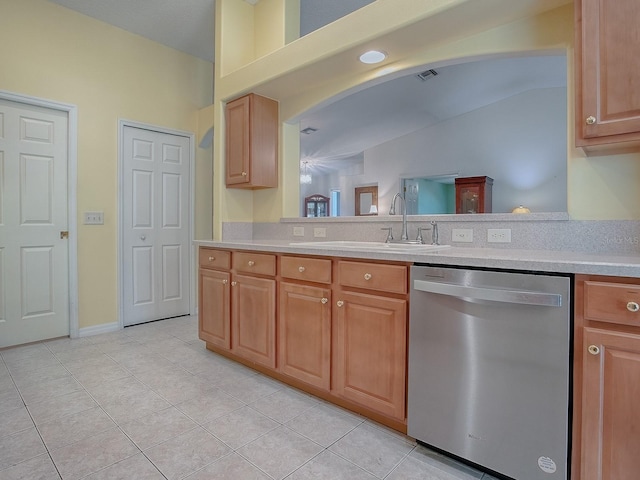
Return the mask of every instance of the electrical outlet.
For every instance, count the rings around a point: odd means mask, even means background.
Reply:
[[[325,238],[326,236],[326,228],[319,227],[315,227],[317,228],[314,228],[314,237],[319,238]]]
[[[462,242],[469,243],[473,242],[473,229],[452,229],[452,242]]]
[[[89,225],[104,225],[104,212],[92,211],[94,212],[84,212],[84,224]]]
[[[303,237],[305,233],[304,232],[304,227],[302,226],[296,226],[298,227],[293,227],[293,236],[296,236]]]
[[[487,241],[491,243],[511,243],[511,229],[487,229]]]

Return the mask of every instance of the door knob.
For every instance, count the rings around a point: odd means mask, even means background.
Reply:
[[[369,273],[365,273],[364,275],[364,279],[366,280],[370,280],[372,277],[373,276]]]
[[[588,125],[592,125],[596,123],[596,118],[594,116],[590,116],[586,118],[586,124]]]
[[[636,302],[631,301],[627,303],[626,307],[628,311],[633,312],[638,312],[640,309],[640,305]]]
[[[300,266],[298,269],[299,272],[302,273],[305,271],[305,267],[304,266]]]
[[[224,279],[223,281],[222,279],[222,282],[225,286],[228,282],[228,280]]]
[[[237,284],[237,282],[236,281],[232,281],[231,284],[231,286],[236,286]]]
[[[215,260],[215,257],[211,256],[209,256],[208,259],[209,262],[211,262]]]
[[[336,304],[338,307],[342,307],[344,305],[344,301],[340,300],[336,302]]]
[[[146,236],[144,235],[140,235],[140,238],[142,241],[146,240]]]
[[[324,304],[328,303],[328,299],[323,297],[321,300],[321,303]]]
[[[588,348],[588,352],[593,355],[598,355],[600,352],[600,350],[598,346],[594,345],[590,345]]]
[[[255,265],[255,262],[253,261],[248,261],[248,266],[251,267]]]

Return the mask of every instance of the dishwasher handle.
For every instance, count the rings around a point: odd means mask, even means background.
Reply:
[[[482,300],[487,300],[496,302],[554,307],[562,307],[562,295],[542,292],[480,287],[420,280],[414,280],[413,288],[414,290],[462,298]]]

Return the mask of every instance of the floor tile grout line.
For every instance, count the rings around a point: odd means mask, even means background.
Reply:
[[[384,477],[381,478],[386,479],[388,479],[393,473],[393,472],[397,470],[400,466],[410,455],[417,447],[417,444],[404,455],[398,462]]]

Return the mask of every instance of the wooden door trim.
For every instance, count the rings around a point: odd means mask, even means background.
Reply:
[[[124,119],[119,119],[118,124],[118,176],[117,199],[117,210],[118,218],[117,222],[118,232],[117,255],[118,330],[124,329],[124,268],[123,263],[124,253],[123,249],[124,239],[124,186],[124,132],[127,127],[143,129],[159,133],[187,137],[189,141],[189,219],[189,243],[190,249],[187,275],[189,279],[189,312],[192,316],[197,313],[196,303],[197,293],[197,278],[193,272],[197,272],[197,260],[198,248],[193,243],[195,236],[194,216],[195,212],[195,133],[183,131]]]
[[[78,232],[77,223],[77,154],[78,132],[77,124],[78,114],[76,105],[57,102],[37,97],[0,90],[0,99],[65,112],[67,117],[67,227],[69,232],[68,245],[68,284],[69,318],[69,331],[71,339],[80,336],[78,313],[78,261],[77,236]]]

